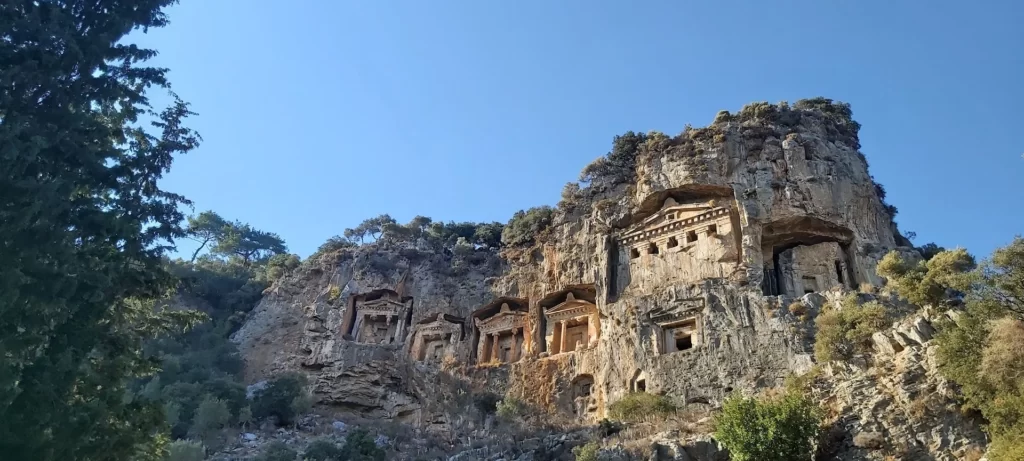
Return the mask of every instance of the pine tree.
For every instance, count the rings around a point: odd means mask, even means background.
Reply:
[[[156,335],[184,328],[196,319],[191,313],[165,312],[153,304],[174,285],[161,259],[182,233],[180,206],[189,204],[184,197],[161,190],[157,181],[169,170],[174,156],[195,149],[200,137],[181,123],[191,114],[188,104],[175,97],[166,109],[153,108],[146,90],[169,89],[165,70],[142,65],[156,53],[121,41],[129,32],[165,26],[168,22],[163,10],[175,0],[11,0],[0,2],[0,298],[0,454],[10,460],[116,460],[156,457],[166,424],[161,406],[152,400],[126,398],[128,379],[152,373],[156,364],[142,353],[142,342]]]

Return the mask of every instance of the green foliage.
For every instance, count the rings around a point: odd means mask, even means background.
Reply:
[[[395,220],[387,214],[383,214],[376,217],[367,219],[354,228],[344,229],[344,237],[354,241],[358,239],[362,244],[367,236],[371,237],[374,241],[378,240],[385,229],[396,224]]]
[[[815,358],[822,363],[838,360],[848,360],[855,355],[869,352],[871,345],[870,340],[873,333],[891,325],[892,317],[884,306],[876,301],[859,305],[856,294],[851,294],[844,301],[841,309],[828,309],[819,314],[815,321],[817,329],[814,347]]]
[[[585,167],[581,172],[580,180],[587,188],[589,193],[594,194],[608,191],[618,185],[635,182],[636,176],[636,164],[638,153],[648,138],[646,134],[629,131],[624,134],[614,138],[612,150]]]
[[[342,292],[340,287],[336,285],[331,285],[328,291],[326,298],[327,302],[332,303],[336,302],[340,297]]]
[[[539,234],[551,225],[554,210],[548,206],[543,206],[539,207],[535,207],[525,211],[521,210],[515,213],[503,230],[501,239],[503,244],[509,246],[517,246],[526,245],[532,243]]]
[[[893,251],[886,255],[879,263],[876,269],[877,273],[887,279],[889,284],[898,294],[917,305],[940,305],[949,298],[948,290],[967,292],[975,280],[969,273],[976,266],[974,258],[962,248],[950,251],[943,251],[936,254],[928,260],[914,264],[905,260],[899,252]]]
[[[356,243],[349,239],[341,236],[336,235],[330,238],[317,249],[309,258],[311,260],[317,259],[321,255],[338,251],[344,249],[356,247]]]
[[[295,461],[298,455],[296,451],[287,446],[285,443],[278,441],[273,441],[266,446],[263,451],[256,457],[256,461]]]
[[[194,262],[202,250],[206,248],[208,244],[215,243],[227,234],[230,224],[218,214],[212,211],[206,211],[194,216],[189,217],[186,232],[190,239],[194,240],[200,244],[192,255],[190,261]]]
[[[255,262],[264,262],[274,255],[285,253],[287,248],[283,240],[275,233],[260,230],[242,222],[235,222],[228,226],[224,235],[219,238],[211,251],[215,254],[230,258],[234,257],[239,259],[246,268]]]
[[[231,421],[232,415],[227,405],[224,401],[212,396],[207,395],[199,404],[195,411],[191,428],[189,430],[190,436],[206,440],[216,434]]]
[[[600,450],[600,444],[594,440],[583,445],[577,446],[571,449],[576,461],[597,461]]]
[[[306,395],[306,389],[307,381],[304,375],[294,372],[289,372],[271,379],[264,389],[256,391],[252,405],[252,414],[257,418],[276,417],[279,425],[291,425],[298,414],[296,410],[302,410],[296,407],[296,400],[302,398]]]
[[[779,111],[778,107],[766,101],[761,101],[748,104],[743,107],[737,115],[737,118],[741,121],[746,121],[757,120],[771,122],[775,120]]]
[[[713,124],[717,124],[726,123],[734,120],[733,115],[727,110],[720,110],[716,115]]]
[[[0,8],[0,57],[0,147],[0,322],[0,451],[5,459],[129,459],[142,449],[150,454],[160,449],[157,435],[164,419],[160,402],[125,398],[129,380],[152,373],[155,364],[142,353],[142,344],[149,338],[186,328],[198,318],[190,313],[161,309],[152,302],[166,294],[174,282],[163,263],[164,254],[183,233],[181,208],[189,203],[183,196],[162,190],[161,177],[171,168],[174,157],[197,148],[200,137],[184,125],[190,106],[171,92],[168,107],[153,107],[149,95],[170,93],[166,70],[145,65],[157,52],[135,46],[126,36],[135,29],[163,28],[168,22],[163,10],[171,0],[73,2],[55,0],[43,2],[3,2]]]
[[[622,424],[618,422],[610,420],[606,418],[599,421],[598,428],[600,433],[603,437],[607,437],[615,434],[622,431],[624,428]]]
[[[674,413],[677,409],[670,399],[664,396],[645,392],[632,392],[610,405],[608,411],[608,415],[614,419],[624,421],[638,421],[648,417],[654,417],[665,416]]]
[[[303,461],[340,461],[344,460],[342,447],[330,440],[321,438],[313,441],[308,445],[303,454]]]
[[[177,440],[168,444],[168,451],[165,461],[203,461],[205,458],[205,450],[202,444],[198,442],[186,440]]]
[[[886,276],[897,280],[897,292],[909,298],[913,296],[931,302],[943,302],[935,285],[951,289],[942,291],[945,295],[965,299],[966,305],[955,320],[940,323],[936,338],[939,372],[959,385],[965,407],[980,411],[989,422],[988,429],[992,440],[988,458],[994,461],[1019,460],[1024,443],[1024,356],[1024,240],[1017,236],[1011,244],[995,251],[990,259],[969,273],[965,273],[974,263],[963,250],[940,252],[930,259],[927,265],[910,265],[887,254]]]
[[[377,446],[373,437],[365,430],[360,428],[354,430],[347,435],[345,443],[342,448],[342,455],[341,459],[349,461],[384,461],[386,454],[384,450]]]
[[[528,410],[528,406],[520,400],[509,396],[507,396],[496,404],[496,412],[497,416],[507,419],[513,419],[521,417],[527,414]]]
[[[782,461],[810,461],[813,455],[813,444],[818,434],[821,417],[819,409],[809,399],[793,394],[788,394],[778,399],[759,399],[734,396],[727,399],[723,404],[722,412],[716,417],[715,428],[715,436],[729,451],[731,459],[737,461],[777,460]]]
[[[270,257],[265,268],[265,277],[268,282],[272,283],[276,281],[286,274],[297,268],[300,264],[300,259],[297,255],[281,253]]]
[[[251,408],[248,406],[243,406],[239,411],[236,419],[239,426],[243,427],[243,430],[253,423],[254,419]]]
[[[939,246],[932,242],[915,248],[921,255],[925,262],[931,259],[939,253],[947,251],[944,247]]]

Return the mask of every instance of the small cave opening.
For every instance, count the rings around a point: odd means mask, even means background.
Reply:
[[[674,248],[678,246],[678,240],[673,236],[668,239],[667,244],[667,248]]]
[[[692,336],[690,335],[684,335],[686,336],[675,337],[675,346],[677,351],[681,351],[690,349],[693,347]]]

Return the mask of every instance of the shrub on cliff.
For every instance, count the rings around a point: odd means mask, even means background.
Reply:
[[[185,440],[175,440],[168,444],[168,449],[166,461],[203,461],[205,458],[205,450],[202,444],[198,442]]]
[[[765,460],[790,461],[810,461],[813,455],[813,443],[818,434],[821,417],[820,412],[815,404],[806,398],[793,394],[786,394],[779,398],[750,398],[735,396],[728,398],[723,404],[722,412],[717,416],[715,423],[715,437],[729,450],[730,458],[735,461],[756,461]]]
[[[341,460],[352,461],[384,461],[386,453],[382,448],[378,447],[374,438],[364,429],[355,429],[346,436],[346,440],[341,451]]]
[[[667,397],[655,394],[643,392],[634,392],[627,395],[610,405],[608,411],[609,416],[614,419],[624,421],[639,421],[649,417],[655,417],[664,416],[675,412],[677,408]]]
[[[520,417],[526,414],[528,408],[525,403],[513,397],[507,396],[496,404],[496,414],[500,417],[507,419],[512,419]]]
[[[600,443],[592,441],[583,445],[577,446],[572,449],[572,453],[575,457],[575,461],[598,461],[598,455],[600,451]]]
[[[273,441],[267,445],[261,453],[256,457],[255,461],[295,461],[298,455],[297,452],[289,447],[284,443],[280,441]]]
[[[304,451],[303,456],[303,461],[341,461],[343,452],[342,449],[338,444],[326,439],[317,439],[310,443]]]
[[[814,347],[815,358],[822,363],[837,360],[847,360],[855,355],[869,351],[871,346],[870,339],[872,334],[888,326],[892,321],[891,316],[884,306],[876,302],[858,304],[856,294],[851,294],[843,302],[842,309],[828,309],[819,314],[815,321],[817,329]]]
[[[900,296],[917,305],[939,305],[950,299],[950,290],[956,293],[964,293],[970,290],[975,279],[970,273],[976,266],[974,258],[961,248],[955,250],[938,252],[928,260],[912,263],[905,260],[899,252],[894,251],[887,254],[879,263],[876,269],[877,273],[887,279],[887,285],[893,288]]]
[[[518,246],[533,243],[535,239],[540,233],[551,225],[554,210],[548,206],[539,206],[525,211],[521,210],[515,213],[503,230],[501,240],[503,245],[510,246]]]
[[[256,391],[253,399],[252,410],[253,416],[257,418],[276,417],[279,425],[289,425],[293,423],[296,416],[305,404],[307,397],[306,387],[307,381],[304,375],[294,372],[290,372],[271,379],[266,387]]]

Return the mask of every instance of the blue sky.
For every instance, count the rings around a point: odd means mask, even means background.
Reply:
[[[418,213],[442,220],[505,221],[518,209],[557,202],[563,184],[576,178],[581,167],[609,150],[613,136],[629,130],[679,133],[686,124],[707,125],[719,109],[736,110],[752,100],[781,101],[820,96],[851,102],[872,174],[885,185],[902,229],[918,232],[917,244],[933,241],[948,247],[960,245],[981,256],[1010,241],[1023,227],[1024,166],[1024,3],[1012,1],[966,2],[811,1],[733,2],[532,0],[420,1],[273,1],[185,0],[168,10],[172,25],[139,37],[137,42],[158,49],[156,64],[170,68],[173,87],[199,114],[190,123],[206,140],[198,150],[177,160],[163,187],[193,199],[197,211],[209,209],[283,236],[292,251],[306,257],[328,238],[370,216],[388,212],[402,223]]]

